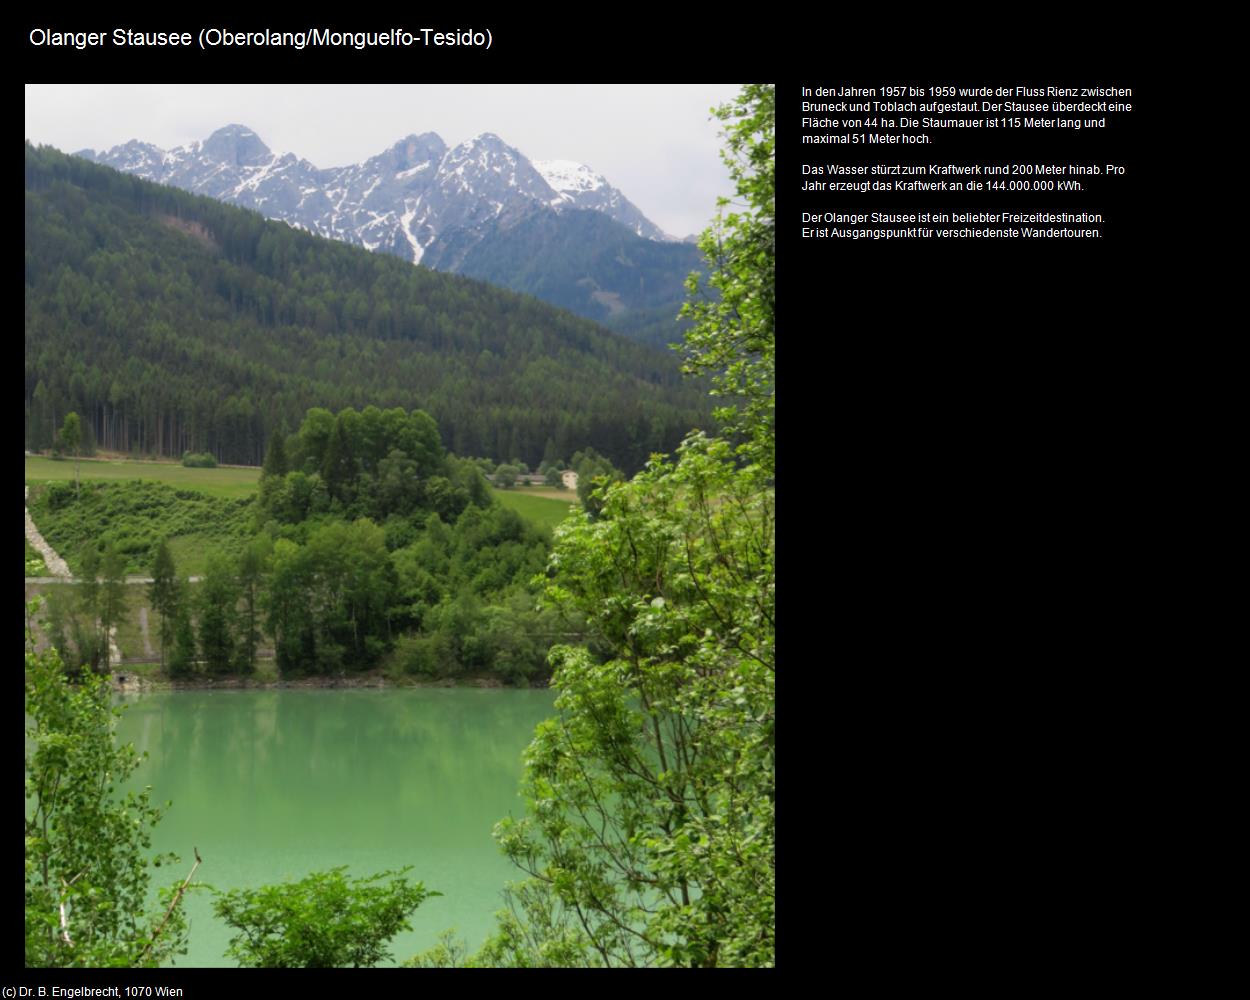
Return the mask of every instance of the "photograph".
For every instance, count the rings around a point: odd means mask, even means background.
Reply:
[[[24,351],[25,635],[25,968],[39,969],[775,967],[775,83],[74,83],[25,84]],[[40,28],[37,45],[76,47],[75,37]],[[135,35],[111,45],[175,44]]]

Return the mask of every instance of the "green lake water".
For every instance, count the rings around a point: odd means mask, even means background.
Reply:
[[[492,929],[503,883],[523,877],[497,850],[490,832],[499,818],[524,811],[518,792],[522,755],[538,722],[552,714],[554,691],[425,689],[421,690],[198,691],[128,697],[118,736],[149,754],[133,784],[153,786],[153,801],[174,801],[153,835],[153,850],[177,852],[184,861],[159,882],[180,881],[190,869],[195,846],[204,860],[195,878],[220,889],[257,886],[344,864],[354,876],[412,865],[409,877],[443,893],[421,905],[412,918],[413,929],[392,940],[396,962],[434,944],[439,931],[453,927],[475,949]],[[209,892],[189,895],[190,949],[177,966],[232,966],[223,955],[231,931],[212,916]]]

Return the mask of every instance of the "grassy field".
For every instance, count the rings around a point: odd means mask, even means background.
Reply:
[[[562,499],[547,496],[532,490],[504,490],[494,489],[493,494],[504,506],[517,511],[521,516],[530,522],[549,529],[559,523],[568,515],[570,504],[576,504],[576,493],[565,492]],[[558,495],[559,491],[550,491]]]
[[[158,482],[133,480],[83,482],[80,497],[70,485],[38,483],[31,485],[27,508],[46,541],[66,560],[72,572],[78,573],[83,550],[102,541],[113,543],[125,558],[127,574],[149,575],[160,539],[168,538],[180,575],[200,575],[211,549],[237,555],[251,535],[252,497],[232,498]]]
[[[163,483],[182,489],[193,489],[224,498],[241,498],[255,493],[261,470],[257,468],[224,468],[208,469],[186,468],[179,464],[129,461],[81,460],[80,475],[82,480],[113,480],[117,481],[141,479]],[[72,459],[58,461],[36,456],[26,456],[25,461],[25,479],[26,483],[74,480],[74,463]]]
[[[508,492],[517,494],[563,500],[567,503],[577,503],[577,494],[575,490],[570,490],[552,486],[519,486],[512,487]]]

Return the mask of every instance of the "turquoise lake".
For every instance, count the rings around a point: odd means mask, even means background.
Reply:
[[[186,877],[197,847],[203,860],[195,878],[223,890],[278,882],[344,864],[354,876],[412,866],[408,877],[444,894],[425,902],[412,917],[413,928],[392,941],[395,964],[434,944],[439,932],[452,927],[475,949],[493,927],[504,883],[523,877],[498,851],[490,833],[499,818],[524,813],[518,790],[523,752],[539,722],[552,714],[554,691],[454,689],[390,690],[287,690],[259,691],[185,691],[130,697],[117,734],[149,755],[131,785],[152,785],[154,801],[174,802],[154,832],[153,850],[177,852],[184,860],[175,870],[157,869],[162,885]],[[190,949],[177,966],[223,966],[230,929],[212,916],[210,892],[189,894]]]

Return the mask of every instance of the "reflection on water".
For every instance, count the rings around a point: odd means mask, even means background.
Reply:
[[[491,928],[504,882],[521,876],[498,852],[490,835],[495,821],[522,808],[517,793],[523,751],[537,723],[550,714],[554,692],[462,689],[420,690],[202,691],[155,694],[129,700],[118,734],[149,755],[132,783],[153,785],[153,801],[174,801],[154,836],[153,850],[172,850],[189,860],[196,846],[204,860],[196,877],[222,890],[300,877],[311,871],[346,864],[355,875],[412,865],[412,877],[444,894],[423,904],[412,919],[414,930],[395,939],[393,950],[398,961],[434,943],[437,932],[453,925],[475,947]],[[191,950],[179,965],[223,965],[228,929],[213,919],[209,892],[190,898]]]

